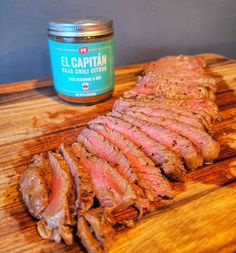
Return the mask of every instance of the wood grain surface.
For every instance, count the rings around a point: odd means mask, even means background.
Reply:
[[[216,122],[214,126],[214,135],[219,141],[221,145],[221,152],[219,157],[213,165],[205,166],[194,172],[190,173],[186,183],[174,183],[173,186],[176,191],[176,197],[172,200],[167,202],[154,213],[148,215],[133,228],[120,232],[110,252],[143,253],[202,252],[236,252],[236,61],[228,59],[216,54],[203,54],[209,65],[209,73],[221,79],[217,92],[216,101],[220,110],[221,120]],[[23,171],[25,165],[29,163],[34,154],[56,148],[61,143],[72,143],[80,131],[90,119],[105,113],[111,109],[115,99],[126,90],[133,86],[138,75],[143,68],[144,64],[116,68],[115,93],[112,99],[101,104],[87,107],[64,103],[57,98],[52,85],[52,81],[48,79],[30,81],[0,85],[0,252],[36,252],[40,253],[69,252],[84,252],[79,242],[70,247],[41,239],[36,230],[36,222],[25,210],[18,189],[19,176]]]

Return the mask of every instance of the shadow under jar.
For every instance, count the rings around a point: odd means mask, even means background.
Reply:
[[[48,34],[48,39],[50,55],[52,70],[54,86],[57,93],[60,98],[68,102],[77,103],[83,105],[90,105],[102,102],[112,97],[114,86],[114,45],[113,34],[114,32],[112,20],[100,18],[80,18],[78,19],[61,19],[52,21],[49,23]]]

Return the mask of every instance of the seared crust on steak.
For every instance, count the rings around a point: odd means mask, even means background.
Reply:
[[[85,248],[87,249],[88,253],[104,253],[104,251],[101,246],[99,242],[92,233],[90,229],[89,225],[85,219],[85,218],[81,216],[81,217],[78,218],[77,225],[77,235],[81,240],[82,243]]]
[[[173,67],[184,70],[184,71],[188,71],[188,70],[195,73],[198,72],[203,73],[203,67],[207,66],[205,61],[202,57],[196,56],[184,55],[180,55],[178,56],[169,56],[163,57],[157,61],[154,61],[148,64],[147,65],[145,68],[145,72],[149,72],[150,71],[154,72],[156,69],[158,72],[158,67],[162,66],[165,67]]]
[[[92,207],[95,194],[90,178],[87,172],[81,164],[75,155],[72,148],[70,147],[65,147],[62,143],[59,148],[63,156],[69,167],[75,183],[76,199],[75,204],[76,208],[80,209],[85,211],[90,209]]]
[[[81,214],[85,219],[88,223],[96,238],[100,243],[101,244],[104,251],[105,252],[107,252],[114,240],[115,231],[112,226],[112,225],[109,221],[110,217],[109,219],[108,214],[101,208],[95,208],[97,209],[92,209],[82,214]]]
[[[47,155],[48,154],[43,153],[34,156],[32,164],[29,165],[24,172],[20,177],[20,189],[24,202],[28,209],[31,215],[37,218],[40,218],[40,215],[45,208],[47,207],[51,193],[52,185],[52,172]]]
[[[184,85],[178,85],[178,83],[162,82],[157,83],[157,79],[153,79],[155,80],[152,86],[147,87],[145,86],[137,86],[127,92],[125,92],[123,96],[126,98],[136,97],[140,94],[154,94],[158,96],[165,96],[166,98],[179,99],[209,99],[213,100],[214,98],[214,93],[210,91],[206,88],[205,87],[193,86],[189,87]]]
[[[176,70],[172,73],[171,71],[167,72],[149,72],[145,75],[138,78],[136,86],[143,86],[148,87],[160,84],[164,84],[168,85],[171,84],[176,86],[178,85],[182,87],[186,85],[186,84],[191,87],[199,87],[197,86],[203,87],[213,94],[216,90],[216,88],[217,80],[214,78],[200,74],[194,74],[194,76],[191,72],[190,74],[184,73],[183,75],[180,71],[179,74]]]
[[[207,78],[203,74],[203,69],[201,65],[196,64],[196,61],[191,59],[185,60],[185,58],[180,58],[173,57],[171,58],[167,58],[167,60],[161,60],[154,63],[149,64],[144,71],[145,75],[139,78],[135,87],[132,89],[124,93],[124,97],[129,98],[138,96],[140,94],[155,94],[155,96],[163,96],[167,98],[182,99],[208,99],[213,100],[216,87],[216,80]]]
[[[69,245],[73,244],[73,233],[72,227],[75,223],[75,207],[74,186],[69,169],[66,163],[60,154],[56,153],[49,152],[49,159],[53,173],[52,187],[52,191],[50,200],[48,205],[41,215],[41,219],[38,223],[38,231],[41,237],[45,239],[53,240],[57,242],[61,242],[61,238]]]

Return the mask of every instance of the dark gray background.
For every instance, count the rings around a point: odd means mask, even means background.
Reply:
[[[236,58],[236,0],[115,0],[0,0],[0,83],[10,82],[51,76],[51,74],[47,43],[47,26],[50,19],[61,17],[96,16],[103,16],[113,18],[115,26],[116,52],[116,66],[141,62],[155,59],[164,55],[185,53],[189,54],[205,52],[214,52],[222,54],[232,58]]]

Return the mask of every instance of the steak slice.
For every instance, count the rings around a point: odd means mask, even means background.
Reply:
[[[99,201],[101,206],[111,211],[116,212],[121,211],[126,209],[137,201],[137,197],[131,186],[125,178],[124,178],[113,168],[105,161],[96,157],[87,151],[81,144],[77,143],[73,143],[72,146],[76,156],[80,158],[81,163],[88,172],[90,176],[96,195]]]
[[[117,108],[114,110],[120,112],[118,113],[133,111],[131,112],[144,113],[154,117],[160,117],[177,120],[179,122],[181,122],[199,129],[203,130],[204,128],[203,124],[199,121],[192,118],[187,117],[173,112],[157,108],[155,109],[148,107],[135,106],[131,107],[123,107]]]
[[[162,118],[158,117],[150,117],[148,113],[145,112],[149,112],[148,111],[144,111],[147,115],[141,113],[131,112],[126,112],[130,117],[136,118],[155,124],[157,124],[173,131],[187,138],[193,143],[200,149],[204,159],[208,162],[212,162],[213,160],[217,158],[220,150],[220,146],[218,142],[216,141],[209,135],[205,132],[199,129],[198,129],[177,121],[173,119]]]
[[[51,192],[52,184],[52,173],[47,154],[43,153],[33,156],[33,163],[29,165],[20,177],[20,189],[24,202],[27,207],[30,214],[36,218],[40,218],[40,215],[47,206],[48,205]]]
[[[137,181],[138,180],[137,176],[126,157],[124,155],[118,148],[106,140],[105,138],[94,131],[90,129],[86,128],[84,128],[81,132],[77,139],[77,142],[82,143],[82,144],[88,151],[96,156],[101,158],[109,162],[113,168],[115,168],[129,183],[133,183]]]
[[[122,95],[126,98],[136,97],[141,94],[154,94],[157,96],[162,96],[173,99],[209,99],[213,100],[214,98],[214,94],[210,91],[204,87],[198,86],[178,85],[178,83],[173,83],[165,82],[157,83],[157,80],[155,80],[152,86],[147,87],[145,86],[137,86],[130,90],[126,92]]]
[[[167,74],[167,76],[165,76],[165,71],[161,77],[154,73],[150,72],[141,78],[138,78],[136,85],[138,87],[148,87],[157,88],[155,89],[159,91],[166,90],[171,91],[171,90],[181,94],[185,92],[187,92],[191,89],[195,90],[195,93],[199,87],[204,89],[199,91],[203,92],[202,95],[207,97],[211,99],[214,99],[214,94],[216,90],[216,80],[213,85],[212,79],[203,76],[197,77],[191,76],[191,75],[183,77],[177,75],[173,75]]]
[[[93,200],[95,195],[91,181],[89,176],[87,172],[80,163],[76,156],[75,155],[71,147],[65,147],[62,143],[59,148],[63,156],[69,167],[74,180],[76,193],[76,198],[75,205],[76,207],[85,211],[89,209],[90,209],[93,204]]]
[[[83,145],[86,149],[88,151],[95,156],[105,160],[122,176],[128,181],[135,192],[137,196],[137,207],[140,211],[140,215],[142,216],[143,208],[149,208],[149,202],[146,198],[143,191],[140,187],[138,178],[133,168],[130,163],[124,155],[118,148],[108,141],[101,135],[92,130],[85,128],[81,132],[77,139],[77,141]]]
[[[177,67],[182,68],[185,70],[191,70],[192,72],[201,71],[205,66],[206,68],[206,63],[204,59],[203,58],[198,56],[183,55],[180,55],[176,56],[167,56],[162,58],[157,61],[156,61],[149,63],[145,69],[147,71],[154,71],[159,66],[166,66],[168,67],[173,66]]]
[[[192,86],[196,87],[201,86],[205,88],[211,92],[216,92],[217,86],[217,80],[214,78],[208,76],[202,75],[186,75],[186,73],[183,74],[182,72],[176,73],[160,72],[155,73],[151,72],[147,72],[144,76],[141,76],[137,79],[136,86],[143,86],[147,87],[152,86],[163,83],[168,84],[175,84],[180,86],[187,85],[188,87],[192,87]]]
[[[83,245],[86,249],[88,253],[104,253],[104,251],[101,246],[99,242],[92,233],[88,224],[84,217],[80,216],[79,218],[78,216],[77,227],[77,236],[80,238]]]
[[[68,166],[60,154],[56,153],[49,152],[49,159],[50,163],[53,173],[52,188],[52,192],[49,204],[48,205],[41,215],[41,219],[38,223],[38,231],[40,235],[43,239],[48,239],[60,242],[63,237],[63,239],[67,245],[73,244],[73,234],[72,227],[75,223],[75,212],[74,201],[75,203],[73,184]]]
[[[126,114],[122,115],[118,113],[111,113],[110,115],[114,117],[118,117],[140,128],[141,132],[142,131],[158,142],[159,142],[164,145],[165,145],[179,154],[184,160],[186,165],[190,170],[194,170],[195,169],[203,164],[203,159],[199,151],[196,146],[192,144],[189,140],[181,136],[175,132],[169,130],[160,126],[146,122],[137,118],[133,118]]]
[[[192,112],[188,109],[183,109],[180,107],[175,105],[173,106],[168,104],[149,101],[147,101],[143,102],[135,99],[125,99],[121,97],[114,103],[113,110],[115,111],[121,109],[119,108],[127,107],[131,107],[135,106],[136,107],[149,107],[149,108],[154,110],[159,109],[172,112],[180,116],[182,116],[186,117],[190,120],[191,118],[192,123],[190,124],[197,126],[198,124],[200,129],[203,126],[209,129],[211,128],[211,124],[205,120],[202,116]]]
[[[97,209],[91,209],[83,214],[82,215],[87,222],[88,222],[90,226],[90,230],[92,230],[96,238],[100,243],[101,244],[104,251],[104,252],[108,252],[108,250],[111,246],[114,240],[115,231],[112,226],[112,224],[108,221],[109,219],[103,209],[99,208],[95,208]]]
[[[118,132],[135,144],[140,149],[157,165],[161,166],[162,170],[164,171],[165,175],[171,178],[180,181],[185,181],[186,172],[181,161],[178,157],[177,154],[168,149],[167,147],[155,141],[149,137],[141,131],[136,127],[120,119],[112,117],[106,116],[99,116],[88,123],[91,124],[102,124]]]
[[[160,169],[157,167],[155,165],[141,150],[130,141],[120,134],[120,133],[108,128],[101,125],[95,124],[91,124],[90,128],[102,135],[108,140],[115,145],[122,151],[129,161],[138,177],[138,183],[145,191],[146,196],[148,197],[150,201],[155,201],[159,200],[159,196],[162,196],[171,198],[173,195],[171,188],[167,180],[162,177]]]
[[[182,109],[186,109],[190,110],[195,113],[202,115],[209,123],[213,120],[217,119],[218,115],[218,109],[215,103],[211,101],[207,100],[191,99],[171,99],[164,97],[152,95],[139,95],[136,99],[143,101],[152,101],[158,103],[162,103],[167,104],[173,106],[177,106],[175,105],[182,107]]]
[[[139,86],[137,86],[132,89],[128,91],[124,92],[123,97],[128,98],[136,97],[141,94],[154,94],[157,96],[163,96],[172,99],[195,99],[193,98],[200,99],[214,99],[214,95],[213,93],[209,93],[208,90],[203,87],[190,87],[184,86],[178,87],[180,86],[171,85],[168,83],[164,83],[164,88],[161,88],[161,87],[157,85],[149,87]]]

